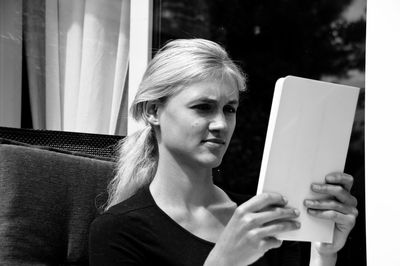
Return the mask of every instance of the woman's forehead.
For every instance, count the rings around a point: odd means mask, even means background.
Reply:
[[[201,81],[193,83],[183,87],[176,95],[189,100],[194,100],[200,98],[207,98],[215,100],[224,99],[231,101],[234,100],[238,100],[239,96],[239,91],[237,87],[233,85],[233,83],[228,81],[222,80],[208,80],[204,81]]]

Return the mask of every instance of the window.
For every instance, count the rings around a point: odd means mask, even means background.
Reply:
[[[127,105],[126,101],[128,64],[129,60],[130,0],[107,1],[103,0],[69,1],[47,0],[22,1],[6,0],[1,2],[2,21],[0,42],[3,48],[1,49],[2,59],[0,70],[2,81],[1,86],[2,98],[0,122],[1,126],[8,126],[73,131],[109,134],[126,134],[126,121]]]
[[[364,113],[365,17],[366,0],[342,1],[255,1],[237,0],[233,1],[213,0],[154,0],[153,36],[153,51],[171,39],[200,37],[213,40],[221,44],[226,48],[233,59],[240,64],[248,76],[248,91],[243,95],[238,113],[236,130],[222,164],[215,173],[215,181],[231,191],[254,194],[257,185],[274,86],[277,79],[289,75],[322,80],[355,86],[362,87],[348,155],[348,162],[345,171],[353,175],[358,182],[353,191],[360,202],[364,202]],[[364,206],[359,204],[360,214],[357,227],[353,235],[354,243],[351,239],[340,257],[350,265],[365,265],[365,239]],[[351,252],[364,254],[363,259],[351,257]]]

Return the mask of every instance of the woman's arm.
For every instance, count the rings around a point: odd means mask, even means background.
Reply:
[[[241,205],[236,209],[231,219],[225,228],[215,246],[210,253],[204,265],[208,266],[213,265],[224,266],[247,265],[254,262],[264,255],[264,253],[271,249],[276,248],[281,246],[282,242],[273,237],[276,233],[298,229],[301,225],[292,219],[297,218],[300,213],[292,208],[286,207],[287,201],[284,197],[276,193],[266,193],[257,195]]]
[[[310,253],[310,266],[331,266],[336,265],[337,257],[337,253],[328,254],[324,255],[325,254],[320,254],[314,244],[315,243],[312,243]]]
[[[331,173],[326,178],[326,183],[322,184],[313,184],[311,188],[313,191],[318,193],[328,195],[330,198],[323,200],[305,200],[304,204],[308,209],[308,213],[313,216],[318,218],[331,220],[335,222],[333,241],[331,244],[327,243],[312,243],[310,261],[310,265],[335,265],[337,257],[337,252],[342,249],[346,242],[348,236],[355,224],[356,218],[358,214],[357,205],[357,199],[349,193],[353,184],[353,177],[350,175],[342,173]]]

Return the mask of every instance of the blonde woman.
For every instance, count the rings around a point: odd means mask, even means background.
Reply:
[[[298,244],[279,241],[273,236],[278,232],[297,230],[301,226],[295,219],[299,214],[298,210],[289,207],[284,196],[274,193],[267,193],[247,198],[224,191],[213,184],[212,169],[219,165],[228,146],[235,127],[240,92],[245,90],[245,76],[229,57],[223,48],[214,42],[201,39],[174,40],[160,50],[149,64],[131,108],[132,117],[142,123],[143,127],[125,139],[121,146],[117,173],[109,186],[109,197],[105,212],[92,223],[90,232],[89,255],[91,265],[250,265],[300,265],[300,252]],[[353,182],[351,176],[339,172],[326,176],[326,183],[310,188],[317,192],[329,195],[331,200],[305,201],[309,214],[322,219],[331,219],[336,223],[333,244],[312,243],[310,265],[334,265],[338,251],[344,246],[348,235],[354,225],[357,214],[356,200],[349,192]]]

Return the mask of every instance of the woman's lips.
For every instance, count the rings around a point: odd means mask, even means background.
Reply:
[[[207,142],[212,143],[223,145],[225,144],[225,141],[222,139],[215,138],[213,139],[208,139],[203,141],[203,142]]]
[[[225,146],[225,141],[222,139],[209,139],[202,141],[207,147],[212,148],[221,148]]]

